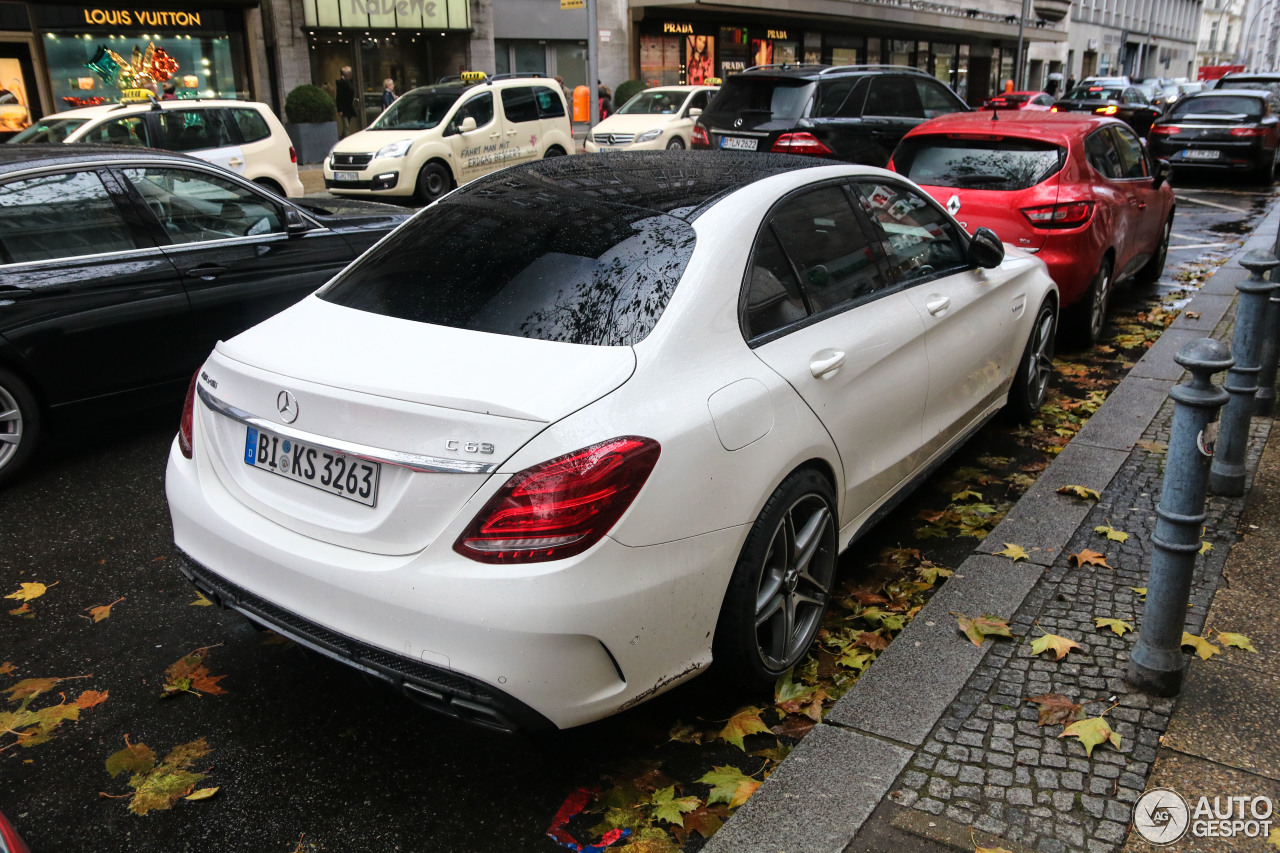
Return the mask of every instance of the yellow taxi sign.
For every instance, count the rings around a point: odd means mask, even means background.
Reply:
[[[154,99],[155,95],[151,90],[142,88],[132,88],[122,90],[122,102],[144,102]]]
[[[465,71],[460,74],[462,82],[479,82],[486,79],[486,74],[482,71]]]
[[[585,8],[585,0],[560,0],[560,6],[561,10],[573,10]]]
[[[709,77],[704,80],[705,85],[717,86],[722,85],[723,81],[721,78],[715,77]]]

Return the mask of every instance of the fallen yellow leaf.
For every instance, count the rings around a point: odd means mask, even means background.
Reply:
[[[1023,546],[1006,542],[1004,550],[994,552],[994,555],[1010,557],[1013,561],[1024,560],[1029,560],[1028,553]]]
[[[5,596],[6,599],[12,599],[24,601],[29,601],[44,595],[47,590],[53,586],[57,586],[57,582],[46,586],[45,584],[36,582],[22,582],[20,585],[21,589],[11,594]]]
[[[1193,635],[1187,632],[1183,632],[1181,640],[1181,646],[1190,646],[1194,648],[1198,656],[1207,661],[1211,656],[1220,652],[1219,648],[1201,636]]]

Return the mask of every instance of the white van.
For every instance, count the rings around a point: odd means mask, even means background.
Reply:
[[[325,188],[336,195],[369,197],[412,196],[427,204],[459,185],[506,166],[537,159],[574,153],[572,129],[561,88],[551,79],[525,75],[501,75],[490,77],[472,72],[457,80],[414,89],[401,96],[366,129],[340,140],[324,162]]]

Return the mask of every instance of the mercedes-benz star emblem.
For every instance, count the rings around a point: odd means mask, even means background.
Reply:
[[[741,127],[743,121],[741,118],[737,118],[734,122],[734,127],[736,128]]]
[[[297,419],[299,412],[299,407],[296,399],[288,390],[283,390],[278,394],[277,401],[277,407],[280,418],[284,423],[288,424],[292,423]]]

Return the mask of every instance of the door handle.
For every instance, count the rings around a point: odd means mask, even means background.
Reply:
[[[210,282],[223,273],[227,272],[229,268],[223,266],[212,264],[204,264],[185,271],[185,275],[199,278]]]
[[[823,358],[819,358],[811,361],[810,368],[812,374],[815,378],[822,379],[834,373],[843,365],[845,358],[845,353],[842,351],[834,351],[833,355]]]
[[[932,296],[926,303],[926,307],[930,314],[936,316],[945,312],[950,307],[950,298],[943,296]]]
[[[489,134],[489,138],[494,139],[495,139],[499,138],[501,134],[499,132],[496,132]]]
[[[241,166],[245,162],[242,158],[238,157],[234,157],[229,160],[229,165],[233,167]]]

